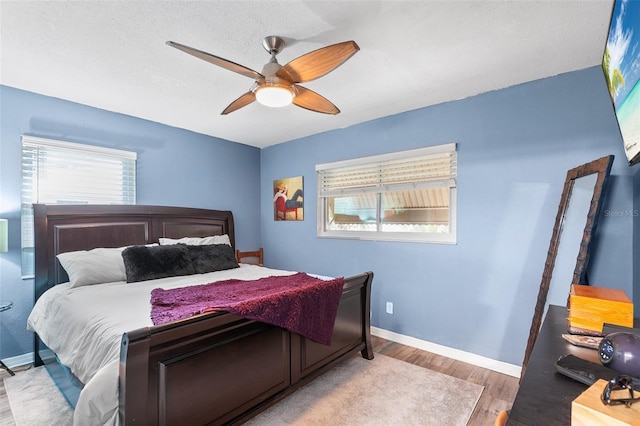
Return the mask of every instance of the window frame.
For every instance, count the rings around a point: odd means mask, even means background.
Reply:
[[[439,145],[390,153],[320,164],[316,165],[317,191],[317,237],[322,238],[351,239],[378,241],[410,242],[442,244],[457,244],[457,151],[456,142]],[[449,153],[452,157],[452,166],[454,173],[450,177],[434,181],[431,186],[436,187],[448,186],[450,190],[449,199],[449,232],[384,232],[379,229],[373,231],[327,230],[327,201],[329,197],[322,194],[322,184],[321,173],[326,170],[333,170],[406,159],[422,156]],[[385,192],[394,192],[394,188],[388,189],[379,186],[374,192],[376,196],[376,226],[379,228],[381,221],[381,194]]]

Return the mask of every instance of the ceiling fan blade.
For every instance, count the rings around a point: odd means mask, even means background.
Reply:
[[[286,79],[294,83],[307,82],[323,76],[335,69],[351,57],[360,49],[355,41],[346,41],[315,50],[299,57],[291,61],[282,67],[276,74],[278,77]]]
[[[294,104],[300,107],[316,112],[327,114],[335,115],[340,113],[340,110],[331,102],[315,92],[298,85],[295,86],[297,93],[292,102]]]
[[[260,73],[248,68],[233,62],[199,50],[171,41],[167,41],[166,44],[205,61],[256,80],[260,79],[264,79],[264,76]]]
[[[244,94],[230,104],[220,115],[226,115],[248,105],[256,100],[255,94],[251,91]]]

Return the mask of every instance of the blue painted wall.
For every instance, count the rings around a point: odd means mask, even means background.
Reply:
[[[7,87],[0,85],[0,217],[9,218],[10,238],[10,251],[0,255],[0,301],[10,300],[15,303],[14,309],[0,313],[0,357],[4,358],[32,352],[32,334],[26,331],[26,319],[33,304],[33,281],[20,279],[20,202],[21,176],[20,165],[21,135],[25,134],[49,138],[133,151],[138,153],[137,178],[137,204],[179,206],[233,210],[236,224],[236,241],[238,248],[247,250],[260,246],[260,189],[259,185],[260,149],[210,137],[160,124]]]
[[[596,67],[377,120],[265,148],[261,153],[262,238],[267,266],[286,269],[298,269],[331,276],[350,275],[371,269],[375,273],[372,300],[372,326],[517,365],[521,365],[560,197],[567,170],[609,154],[616,155],[604,208],[621,211],[633,209],[633,168],[628,167],[601,69]],[[458,244],[446,245],[323,239],[316,238],[317,209],[315,164],[446,143],[458,143]],[[597,242],[589,272],[591,285],[620,288],[633,296],[633,216],[602,217],[595,237]],[[304,176],[305,221],[274,222],[273,218],[272,183],[277,178]],[[556,289],[552,303],[564,305],[569,291],[569,282],[564,289]],[[394,302],[394,315],[385,314],[386,301]]]
[[[247,249],[264,246],[266,266],[339,276],[370,270],[375,272],[371,323],[377,327],[514,364],[521,363],[566,170],[605,155],[616,155],[604,208],[618,212],[638,208],[639,166],[628,168],[601,70],[596,67],[373,121],[337,131],[320,134],[260,150],[139,119],[0,86],[0,217],[10,218],[10,252],[0,255],[0,300],[13,300],[17,307],[0,315],[0,357],[9,357],[31,351],[31,335],[23,329],[33,296],[32,281],[20,279],[19,264],[20,135],[27,134],[130,150],[138,152],[138,203],[229,209],[235,213],[238,248]],[[318,239],[316,233],[315,164],[450,142],[458,143],[458,245],[446,245]],[[624,289],[639,303],[638,273],[634,285],[633,260],[638,257],[639,238],[634,215],[601,217],[590,272],[591,284]],[[274,222],[271,184],[276,178],[304,176],[305,220],[300,222]],[[386,300],[394,303],[394,315],[383,313]],[[565,298],[567,289],[560,289],[560,299]]]

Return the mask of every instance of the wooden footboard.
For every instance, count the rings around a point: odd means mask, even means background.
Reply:
[[[373,359],[370,332],[370,298],[373,273],[368,273],[346,278],[330,346],[322,345],[280,328],[225,313],[211,313],[168,324],[137,330],[124,334],[121,349],[120,374],[120,418],[124,425],[221,424],[241,423],[254,416],[358,351],[367,359]]]

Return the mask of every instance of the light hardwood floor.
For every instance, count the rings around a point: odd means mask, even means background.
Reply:
[[[493,425],[495,419],[500,411],[511,407],[518,389],[518,378],[513,377],[478,367],[459,361],[373,336],[373,342],[374,352],[404,361],[467,381],[484,386],[484,390],[467,426],[488,426]],[[10,376],[6,371],[0,369],[0,426],[9,426],[14,424],[11,420],[10,410],[3,379]],[[16,369],[18,373],[26,367]]]

